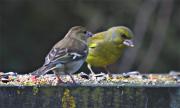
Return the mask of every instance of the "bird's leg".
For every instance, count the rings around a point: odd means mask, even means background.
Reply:
[[[104,76],[104,73],[96,74],[94,73],[92,69],[90,64],[87,65],[87,66],[90,71],[91,72],[90,77],[92,77],[92,79],[96,79],[98,77]]]
[[[65,82],[61,79],[59,74],[56,74],[56,79],[57,77],[58,84],[63,83]]]
[[[87,65],[87,66],[90,71],[92,75],[96,75],[95,74],[92,69],[90,64]]]
[[[61,73],[64,72],[64,68],[65,68],[63,64],[56,64],[58,65],[54,66],[53,71],[56,76],[57,82],[58,84],[65,83],[60,77]]]
[[[73,82],[73,84],[76,84],[76,82],[73,77],[72,74],[68,73],[68,74]]]
[[[91,73],[89,76],[90,76],[90,79],[95,80],[96,80],[96,75],[93,71],[90,64],[87,65],[87,66]]]
[[[104,68],[107,73],[109,78],[112,78],[112,74],[111,73],[107,67],[104,67]]]

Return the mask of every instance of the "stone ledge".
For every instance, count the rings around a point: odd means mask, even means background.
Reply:
[[[9,87],[1,86],[0,89],[0,108],[12,108],[16,106],[16,108],[180,108],[180,88],[178,87],[154,87],[148,88],[131,86],[125,87],[103,87],[93,86],[95,87],[87,86],[49,86],[43,87],[29,86],[17,87],[19,86]]]
[[[97,82],[89,79],[80,78],[80,75],[74,75],[77,84],[67,83],[54,86],[50,85],[32,85],[27,86],[30,82],[34,84],[34,80],[31,80],[31,76],[24,77],[29,79],[25,85],[14,85],[13,81],[19,80],[17,75],[13,80],[9,80],[9,82],[5,83],[2,82],[3,85],[0,85],[0,108],[15,108],[13,107],[20,108],[180,108],[180,86],[178,82],[165,74],[149,75],[147,74],[145,79],[143,79],[142,75],[137,75],[126,78],[122,77],[122,75],[118,74],[114,75],[112,79],[107,79],[101,80]],[[55,77],[52,75],[45,75],[38,80],[42,81],[46,77],[50,78]],[[69,80],[66,75],[61,77],[65,80]],[[165,81],[169,80],[170,82]]]

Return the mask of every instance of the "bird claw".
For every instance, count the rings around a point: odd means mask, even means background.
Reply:
[[[98,83],[98,82],[103,80],[108,79],[109,76],[106,74],[102,72],[100,74],[96,74],[92,72],[90,75],[89,73],[89,75],[83,72],[81,72],[80,74],[80,78],[81,76],[82,78],[94,81]]]
[[[107,75],[106,74],[101,72],[100,74],[96,74],[92,73],[89,75],[90,80],[94,80],[98,82],[107,78]]]
[[[128,77],[136,75],[140,75],[140,72],[136,71],[132,71],[132,72],[123,73],[122,75],[125,77]]]
[[[88,79],[89,79],[89,75],[83,72],[82,72],[79,74],[81,78]]]

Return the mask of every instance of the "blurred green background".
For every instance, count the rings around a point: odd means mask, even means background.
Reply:
[[[180,44],[179,39],[180,29],[180,2],[177,0],[37,0],[33,1],[27,0],[28,1],[18,0],[1,0],[0,3],[0,71],[14,71],[20,73],[28,73],[36,69],[42,65],[45,57],[53,45],[63,37],[72,26],[80,25],[85,26],[94,33],[102,31],[114,26],[124,25],[132,29],[135,35],[134,41],[136,48],[131,48],[126,50],[122,59],[114,65],[110,66],[110,70],[117,73],[130,71],[134,70],[138,70],[145,73],[148,72],[160,73],[164,72],[165,73],[171,70],[180,70]],[[87,71],[85,64],[80,71]]]

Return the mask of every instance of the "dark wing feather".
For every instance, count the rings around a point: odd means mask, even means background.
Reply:
[[[43,66],[37,70],[31,73],[32,75],[36,75],[38,76],[43,75],[52,70],[55,69],[57,64],[63,64],[68,63],[74,61],[80,60],[81,59],[85,59],[85,56],[86,58],[88,52],[86,51],[88,50],[86,50],[82,52],[77,52],[76,50],[76,52],[66,48],[62,49],[57,48],[53,48],[46,57],[45,60],[45,62]]]
[[[61,63],[63,64],[73,61],[84,58],[85,56],[86,58],[87,52],[87,51],[80,52],[71,50],[67,48],[61,49],[57,48],[53,48],[49,53],[45,59],[45,63],[44,65],[54,64]]]
[[[57,61],[57,59],[63,58],[67,58],[66,57],[68,53],[67,52],[68,49],[66,48],[61,49],[57,48],[53,48],[48,54],[45,59],[45,61],[44,65],[47,65],[56,61]],[[63,62],[63,59],[62,60]]]

